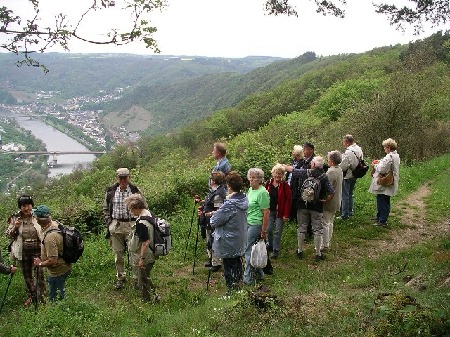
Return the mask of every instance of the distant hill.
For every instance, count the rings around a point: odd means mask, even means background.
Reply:
[[[231,58],[218,58],[179,56],[154,55],[112,54],[86,54],[48,53],[39,55],[39,60],[50,70],[46,75],[41,68],[22,66],[17,68],[16,63],[18,59],[14,54],[0,53],[0,89],[16,90],[30,92],[42,90],[47,91],[60,91],[63,97],[69,97],[95,94],[102,90],[110,90],[119,87],[135,87],[141,85],[166,85],[187,79],[205,75],[226,72],[245,73],[257,68],[282,59],[272,57],[258,56],[235,59]]]
[[[265,65],[246,73],[239,72],[213,73],[195,77],[182,79],[165,84],[140,81],[142,84],[129,91],[119,100],[112,102],[104,108],[111,113],[107,115],[107,120],[115,120],[114,116],[129,110],[133,106],[139,106],[146,110],[151,117],[145,120],[149,122],[146,134],[152,135],[166,132],[203,118],[218,110],[233,107],[247,97],[252,94],[269,90],[282,82],[296,78],[312,68],[307,64],[317,59],[316,54],[312,52],[308,52],[298,57],[290,60],[282,60]],[[125,123],[124,126],[128,129],[133,130],[133,125]]]

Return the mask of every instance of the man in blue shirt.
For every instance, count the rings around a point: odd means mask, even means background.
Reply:
[[[231,165],[226,157],[226,147],[224,143],[222,143],[216,142],[218,143],[214,143],[213,152],[212,150],[212,155],[217,161],[216,165],[213,168],[211,172],[220,171],[224,173],[224,175],[231,171]],[[211,178],[209,181],[209,185],[211,188]]]

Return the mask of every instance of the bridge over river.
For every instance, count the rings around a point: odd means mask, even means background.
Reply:
[[[50,167],[56,167],[57,165],[57,156],[60,155],[64,155],[73,154],[80,155],[87,154],[85,155],[100,154],[104,154],[107,152],[103,151],[1,151],[0,154],[26,155],[45,155],[52,156],[52,160],[48,163]]]

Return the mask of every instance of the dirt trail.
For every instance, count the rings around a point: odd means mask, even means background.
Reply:
[[[426,219],[426,214],[425,199],[431,192],[430,188],[426,185],[422,185],[420,188],[406,198],[393,204],[392,215],[397,213],[401,214],[400,218],[400,222],[408,227],[406,228],[401,228],[389,231],[389,237],[381,240],[374,240],[368,243],[368,249],[364,249],[364,255],[368,257],[375,257],[385,253],[395,253],[419,243],[423,242],[444,234],[450,234],[450,220],[448,219],[441,223],[427,223]],[[359,249],[351,248],[345,253],[351,256],[359,255],[363,252],[358,252]]]

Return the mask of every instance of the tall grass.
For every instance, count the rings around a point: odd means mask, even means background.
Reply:
[[[170,255],[157,261],[152,274],[162,300],[159,304],[144,304],[129,282],[121,292],[113,289],[115,276],[113,254],[106,240],[101,236],[92,235],[87,238],[85,255],[75,266],[67,282],[67,299],[61,303],[40,305],[35,313],[34,307],[24,308],[21,303],[25,298],[25,287],[21,274],[14,276],[0,319],[1,336],[236,336],[443,336],[450,333],[450,301],[447,281],[450,268],[450,236],[444,235],[438,239],[415,245],[398,253],[377,253],[375,258],[367,257],[369,243],[375,240],[389,240],[393,229],[403,227],[397,215],[386,231],[371,227],[368,218],[374,211],[374,197],[367,192],[369,178],[365,177],[357,183],[355,218],[349,222],[336,222],[332,250],[324,262],[317,264],[313,261],[312,244],[307,244],[305,261],[295,258],[296,238],[296,226],[292,222],[287,224],[283,237],[281,256],[274,261],[275,275],[266,277],[262,284],[269,286],[272,298],[264,310],[253,305],[248,294],[256,289],[248,286],[240,293],[226,298],[223,276],[219,273],[213,274],[207,291],[207,272],[203,266],[205,257],[203,240],[199,239],[194,274],[193,269],[195,241],[197,232],[196,220],[192,216],[195,205],[187,198],[179,205],[171,219],[174,236],[174,247]],[[448,201],[450,154],[425,163],[401,168],[400,195],[393,200],[393,204],[398,203],[423,184],[428,184],[432,192],[426,201],[428,220],[440,223],[449,217]],[[405,280],[413,277],[421,277],[422,288],[408,288]],[[1,296],[5,288],[8,277],[2,277],[0,281]],[[350,254],[356,248],[359,254]],[[191,228],[190,240],[186,237]],[[184,261],[186,242],[188,247]]]

